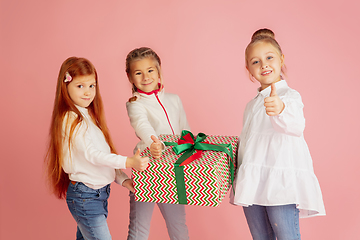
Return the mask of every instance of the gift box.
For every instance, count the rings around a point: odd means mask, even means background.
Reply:
[[[234,178],[234,172],[236,168],[235,159],[237,151],[238,137],[234,136],[226,136],[206,135],[200,132],[195,139],[191,132],[183,130],[182,135],[160,135],[159,139],[164,142],[167,146],[160,159],[153,159],[148,148],[141,153],[141,156],[147,156],[151,159],[147,170],[141,172],[134,170],[132,172],[132,177],[134,184],[136,201],[181,204],[216,207],[220,204],[230,187]]]

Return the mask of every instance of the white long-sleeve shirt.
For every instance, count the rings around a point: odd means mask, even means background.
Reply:
[[[135,152],[138,148],[142,151],[152,143],[151,135],[158,136],[161,134],[171,134],[180,135],[182,130],[190,130],[190,129],[181,100],[177,94],[165,93],[163,90],[157,94],[153,93],[149,95],[142,93],[135,93],[134,96],[137,96],[137,100],[132,102],[127,102],[126,105],[130,122],[140,140],[133,151]]]
[[[263,100],[270,95],[271,86],[259,92],[256,97],[247,104],[244,114],[243,129],[240,136],[240,143],[238,155],[238,168],[235,183],[235,195],[231,202],[237,205],[247,206],[255,204],[259,205],[268,206],[291,204],[296,204],[300,212],[300,217],[306,217],[318,215],[325,215],[325,210],[323,202],[321,190],[313,169],[312,159],[307,145],[304,139],[303,134],[305,126],[305,121],[303,113],[303,105],[301,97],[299,93],[289,87],[284,79],[275,84],[277,94],[284,103],[285,107],[282,113],[276,116],[269,117],[266,113]]]
[[[63,143],[63,169],[68,174],[71,181],[81,182],[93,189],[99,189],[114,181],[121,185],[124,180],[128,179],[128,176],[120,170],[115,171],[115,169],[126,169],[126,157],[111,153],[110,148],[102,132],[93,122],[86,108],[76,106],[81,113],[84,119],[76,128],[73,134],[71,142],[71,151],[69,151],[69,147],[68,136],[71,123],[75,120],[77,116],[75,112],[68,112],[64,120],[63,129],[63,133],[65,141]],[[65,126],[68,121],[67,128]]]

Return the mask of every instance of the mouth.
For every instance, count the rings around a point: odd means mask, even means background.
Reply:
[[[264,76],[269,74],[273,72],[270,70],[268,71],[262,72],[261,75]]]
[[[141,84],[145,86],[152,84],[153,82],[154,81],[152,81],[150,82]]]

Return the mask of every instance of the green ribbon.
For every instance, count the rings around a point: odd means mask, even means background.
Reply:
[[[183,130],[180,138],[178,143],[170,142],[163,142],[167,146],[174,146],[173,151],[178,155],[182,153],[184,154],[174,163],[174,169],[177,189],[178,199],[180,204],[187,204],[186,190],[185,188],[184,173],[183,166],[188,164],[201,156],[201,152],[209,150],[216,151],[220,151],[225,153],[231,158],[228,162],[230,169],[230,181],[232,185],[234,180],[234,175],[233,152],[231,144],[212,144],[203,142],[207,136],[203,133],[199,133],[195,139],[193,134],[189,131]],[[194,154],[197,150],[201,151]]]

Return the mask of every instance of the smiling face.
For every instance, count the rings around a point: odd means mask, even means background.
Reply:
[[[277,82],[281,80],[280,73],[281,75],[281,69],[284,64],[284,55],[280,55],[279,51],[271,44],[266,42],[258,42],[252,46],[248,51],[247,56],[247,68],[250,73],[261,85],[261,90],[262,90],[268,87],[273,83]]]
[[[145,58],[140,60],[134,61],[130,64],[130,71],[128,75],[130,82],[135,85],[136,88],[139,89],[144,92],[150,92],[159,88],[158,84],[160,81],[160,75],[154,59],[150,57]]]
[[[91,74],[93,75],[87,75],[74,77],[70,83],[67,86],[68,93],[72,101],[77,105],[84,108],[88,107],[91,104],[95,97],[96,93],[96,83],[95,74]]]

